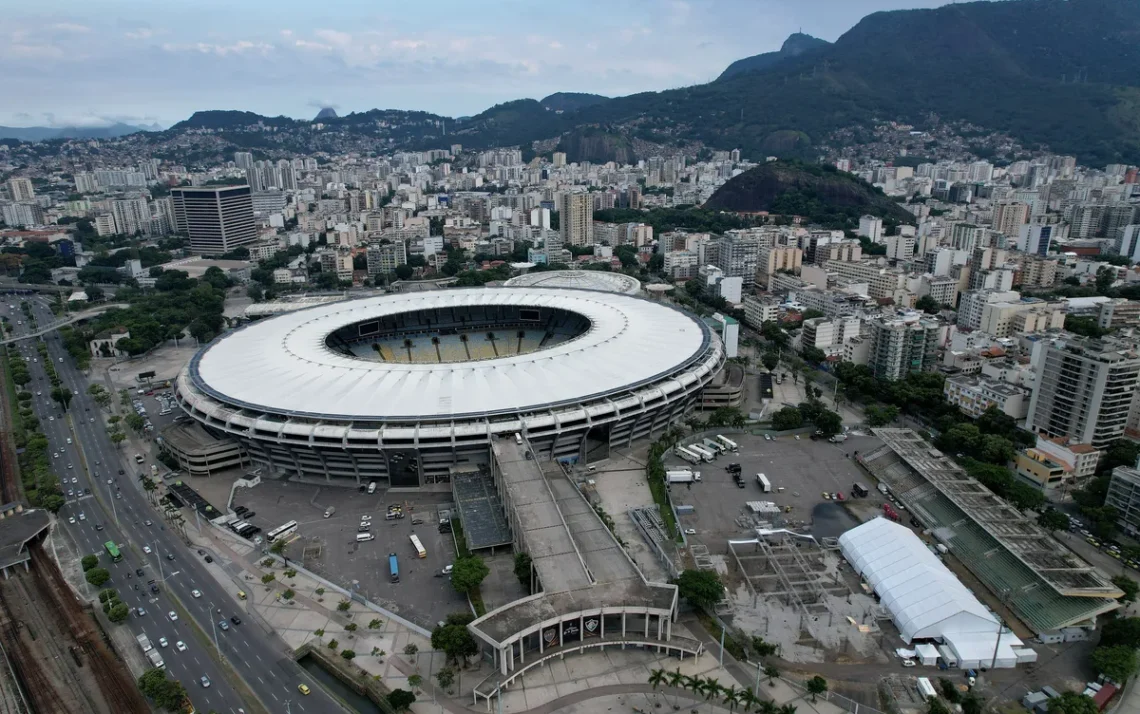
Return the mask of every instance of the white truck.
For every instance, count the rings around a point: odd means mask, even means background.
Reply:
[[[715,454],[700,445],[694,444],[685,447],[690,451],[702,458],[706,462],[710,462],[714,460]]]
[[[147,654],[147,656],[154,668],[164,668],[165,664],[159,652],[152,648]]]
[[[764,473],[757,473],[757,481],[763,493],[770,493],[772,490],[772,486],[769,480]]]
[[[675,449],[675,453],[681,458],[690,463],[695,464],[700,464],[703,460],[700,456],[686,448],[678,445]]]
[[[701,478],[700,472],[696,472],[686,469],[684,470],[666,471],[666,481],[669,484],[700,482]]]
[[[151,651],[153,647],[145,633],[138,635],[136,639],[144,653]]]
[[[706,438],[702,440],[701,446],[707,450],[715,454],[719,454],[725,452],[726,450],[725,446],[716,440],[710,438]]]
[[[835,434],[828,440],[832,443],[841,443],[847,439],[847,434]]]

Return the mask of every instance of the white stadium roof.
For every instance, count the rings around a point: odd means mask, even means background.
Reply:
[[[546,410],[555,405],[582,403],[676,376],[679,380],[699,377],[678,374],[695,361],[708,358],[710,341],[717,339],[700,321],[664,304],[614,293],[534,288],[476,288],[392,295],[321,305],[256,322],[223,337],[197,354],[189,368],[195,387],[226,404],[279,414],[350,420],[430,420]],[[339,328],[397,313],[499,305],[550,308],[583,315],[591,327],[578,337],[529,353],[477,361],[436,364],[380,362],[351,357],[327,347],[325,338]]]
[[[505,287],[527,287],[568,288],[637,295],[641,289],[641,283],[636,279],[621,273],[591,270],[556,270],[531,272],[512,278],[505,282]]]
[[[991,653],[997,636],[998,620],[946,567],[909,528],[882,518],[876,518],[842,534],[838,543],[844,556],[880,597],[882,605],[889,611],[903,638],[908,643],[916,639],[953,639],[956,635],[964,641],[988,634]],[[1002,640],[1014,639],[1007,634]]]

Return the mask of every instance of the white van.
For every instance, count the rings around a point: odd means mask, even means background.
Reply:
[[[376,482],[373,481],[369,483],[367,490],[367,494],[374,494],[376,490],[377,486]]]
[[[356,541],[357,543],[370,541],[375,539],[374,535],[370,533],[358,533],[356,536]]]

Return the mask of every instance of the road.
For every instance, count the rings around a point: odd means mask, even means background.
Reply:
[[[58,515],[82,551],[103,554],[102,542],[116,540],[124,557],[120,564],[106,564],[112,574],[112,582],[129,606],[145,608],[145,616],[132,616],[126,624],[135,635],[144,631],[153,642],[165,636],[171,645],[161,651],[171,675],[183,682],[195,706],[200,710],[237,713],[244,705],[184,618],[188,614],[206,638],[215,639],[222,655],[269,712],[284,712],[288,701],[293,712],[341,714],[345,710],[287,656],[284,642],[245,616],[236,599],[236,587],[224,588],[208,569],[221,567],[219,562],[208,565],[176,532],[163,526],[161,512],[150,505],[136,475],[145,467],[134,463],[134,455],[112,444],[104,426],[104,414],[87,392],[88,380],[75,366],[55,333],[42,338],[63,385],[75,393],[66,413],[49,399],[50,388],[36,346],[40,340],[18,343],[9,353],[30,358],[33,381],[24,388],[34,393],[33,404],[53,453],[55,472],[70,482],[63,488],[77,490]],[[29,325],[16,326],[17,315],[24,316],[11,296],[0,307],[16,330],[29,330]],[[41,297],[28,299],[40,325],[55,318]],[[237,614],[243,621],[223,632],[217,624]],[[308,684],[313,694],[303,697],[297,688],[300,683]],[[148,591],[148,580],[155,579],[160,586],[157,595]],[[188,651],[175,652],[174,642],[185,641]],[[134,574],[136,567],[144,570],[142,584]],[[180,613],[176,622],[166,616],[171,610]],[[200,677],[207,676],[212,686],[202,687]]]
[[[33,330],[27,330],[21,329],[10,337],[0,340],[0,345],[33,339],[66,326],[95,316],[112,309],[121,309],[129,306],[124,303],[112,303],[58,317],[53,316],[50,321],[40,321],[37,328]],[[15,325],[21,328],[30,326]],[[15,311],[19,313],[19,308]],[[14,318],[18,322],[19,318]]]

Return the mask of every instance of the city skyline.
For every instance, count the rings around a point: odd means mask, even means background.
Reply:
[[[800,31],[832,42],[872,11],[942,6],[944,0],[809,0],[705,0],[641,1],[618,7],[593,2],[594,8],[531,7],[515,2],[476,7],[448,1],[436,3],[426,12],[397,16],[392,9],[347,2],[333,19],[297,2],[230,7],[210,2],[193,8],[120,3],[52,0],[10,15],[0,38],[0,87],[21,100],[0,113],[0,125],[102,127],[114,123],[171,125],[202,109],[233,109],[308,119],[328,105],[342,114],[375,108],[421,110],[452,116],[472,115],[500,102],[566,91],[618,96],[703,83],[714,79],[733,60],[778,49],[789,34]],[[730,33],[725,33],[725,17],[734,17]]]

